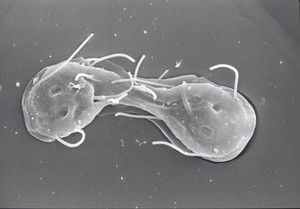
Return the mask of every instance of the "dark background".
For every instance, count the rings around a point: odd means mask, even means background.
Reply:
[[[299,1],[195,1],[143,1],[137,0],[117,1],[1,1],[0,2],[0,170],[0,207],[202,207],[300,207],[300,170],[299,165],[300,155],[299,60]],[[239,91],[248,97],[255,108],[257,115],[257,125],[255,133],[243,153],[236,159],[227,163],[212,163],[199,158],[186,157],[171,149],[164,146],[151,146],[153,140],[166,140],[163,134],[149,121],[107,115],[97,118],[85,129],[87,136],[86,140],[79,148],[71,149],[56,142],[44,143],[34,138],[27,132],[23,119],[21,104],[21,97],[28,82],[40,69],[67,59],[88,34],[92,31],[96,34],[77,56],[99,57],[109,54],[120,52],[129,54],[138,60],[143,53],[147,56],[140,71],[140,76],[149,77],[158,77],[166,68],[170,68],[169,77],[187,74],[196,74],[222,85],[233,86],[233,73],[227,70],[209,71],[209,67],[216,64],[225,63],[235,66],[240,72]],[[133,70],[125,59],[114,59],[115,63]],[[180,69],[173,68],[178,60],[183,60]]]

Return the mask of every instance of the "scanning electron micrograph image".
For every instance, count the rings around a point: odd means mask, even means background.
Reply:
[[[88,1],[78,0],[50,1],[26,0],[12,1],[0,1],[0,116],[0,207],[31,208],[223,208],[300,207],[300,169],[297,165],[300,158],[300,60],[299,1],[295,0],[202,0],[112,0]]]

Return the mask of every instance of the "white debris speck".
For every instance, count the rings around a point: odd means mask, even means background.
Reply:
[[[123,182],[124,179],[122,175],[120,178]]]
[[[279,63],[280,65],[284,63],[283,62],[282,59]]]
[[[219,149],[215,148],[212,150],[216,153],[220,152],[219,151]]]
[[[43,178],[41,177],[38,179],[43,180]]]
[[[212,182],[212,179],[209,179],[209,182]]]
[[[52,55],[49,55],[49,58],[52,58]]]
[[[20,87],[20,83],[18,82],[16,82],[16,87]]]
[[[15,47],[16,45],[14,42],[13,46]]]
[[[140,145],[138,146],[140,146],[147,143],[147,141],[140,142],[137,138],[136,140],[134,141]]]
[[[114,35],[116,38],[118,34],[114,33]]]
[[[176,61],[175,68],[179,68],[182,62],[182,60],[178,61]]]
[[[43,62],[42,58],[40,61],[41,62]]]
[[[126,11],[127,10],[124,6],[123,10]]]
[[[266,43],[265,41],[265,45],[268,45],[267,41]]]
[[[147,34],[147,31],[145,30],[142,32],[145,34]]]
[[[121,139],[120,138],[121,146],[124,147],[124,141],[125,140]]]
[[[134,17],[131,15],[128,17],[131,19]]]
[[[240,41],[236,42],[239,44],[242,42]]]
[[[7,129],[7,126],[4,126],[4,129]]]
[[[151,7],[153,4],[151,1],[150,3]]]
[[[116,163],[115,167],[118,168],[118,165]]]
[[[15,132],[16,136],[18,133],[16,130]]]
[[[2,85],[0,85],[0,91],[2,91]]]
[[[264,106],[266,101],[265,97],[262,97],[260,101],[260,105],[259,103],[260,106]]]

